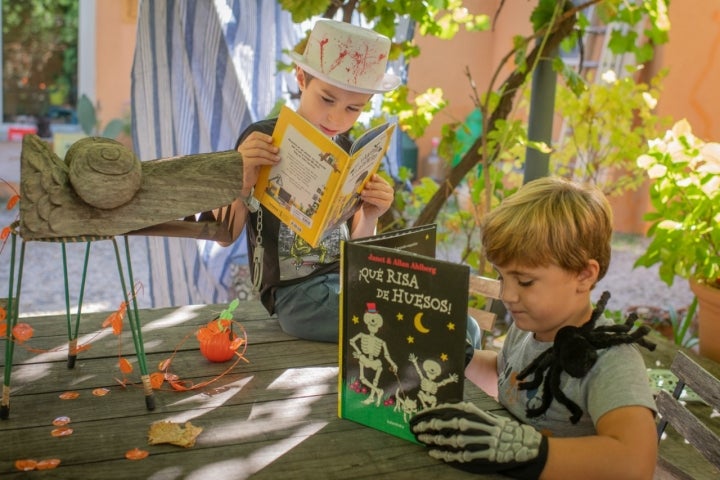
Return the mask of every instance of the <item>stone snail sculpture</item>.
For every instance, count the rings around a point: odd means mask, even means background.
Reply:
[[[65,161],[69,169],[69,179],[73,188],[80,198],[88,204],[101,209],[112,209],[123,205],[131,200],[142,186],[142,169],[140,160],[134,153],[119,142],[108,138],[98,137],[88,137],[74,143],[68,150],[65,157]]]
[[[47,142],[32,134],[24,136],[21,154],[21,194],[18,232],[27,240],[127,234],[177,236],[231,242],[236,229],[230,228],[234,218],[230,209],[224,207],[233,203],[242,189],[242,156],[235,150],[194,154],[141,161],[132,150],[116,140],[102,137],[86,137],[72,144],[62,160],[52,151]],[[222,216],[215,216],[216,211],[222,211]]]

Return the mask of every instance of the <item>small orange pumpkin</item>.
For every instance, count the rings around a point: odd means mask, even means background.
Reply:
[[[202,339],[200,339],[200,351],[205,358],[212,362],[221,363],[230,360],[235,355],[235,350],[231,348],[232,343],[235,338],[235,334],[228,330],[223,332],[222,331],[209,335],[204,335]]]
[[[205,326],[199,329],[196,333],[196,337],[200,344],[200,350],[203,356],[212,362],[222,363],[232,359],[238,346],[234,341],[238,338],[232,330],[232,325],[233,311],[239,306],[239,300],[235,299],[221,313],[218,317],[212,320]]]

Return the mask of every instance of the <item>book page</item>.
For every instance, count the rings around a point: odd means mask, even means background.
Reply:
[[[371,176],[377,172],[390,141],[395,125],[385,124],[380,128],[369,131],[373,135],[363,135],[360,139],[366,139],[364,146],[352,159],[349,170],[341,187],[334,205],[330,213],[326,230],[330,231],[350,218],[360,206],[360,193]]]
[[[261,168],[255,188],[254,195],[262,205],[304,240],[313,247],[318,245],[326,223],[327,215],[350,157],[339,145],[296,112],[287,106],[283,106],[272,134],[274,143],[279,149],[280,162],[272,167],[268,166]]]
[[[352,145],[349,152],[352,156],[356,152],[360,150],[386,130],[392,126],[388,123],[384,123],[384,124],[371,128],[364,132]],[[394,128],[394,125],[391,127]]]

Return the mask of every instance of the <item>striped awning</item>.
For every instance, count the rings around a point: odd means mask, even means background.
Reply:
[[[267,116],[278,99],[287,94],[289,74],[277,75],[276,64],[284,51],[296,44],[300,31],[274,0],[142,0],[139,7],[137,38],[132,74],[132,121],[134,149],[142,160],[232,149],[240,132],[249,124]],[[227,302],[231,297],[231,265],[248,263],[244,235],[229,247],[221,247],[213,242],[163,237],[147,237],[147,246],[150,284],[145,289],[154,307]],[[144,253],[134,252],[135,257]]]

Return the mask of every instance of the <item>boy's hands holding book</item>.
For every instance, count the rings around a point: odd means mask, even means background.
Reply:
[[[245,197],[249,196],[258,179],[260,168],[265,165],[273,166],[280,161],[279,148],[272,144],[272,136],[262,133],[258,131],[254,131],[238,146],[237,151],[242,155],[243,163],[243,188],[241,194]]]
[[[377,174],[373,174],[370,178],[360,193],[360,197],[362,201],[360,210],[354,215],[351,237],[356,238],[364,237],[374,235],[378,218],[388,210],[392,204],[394,197],[394,191],[387,181]]]
[[[533,428],[506,417],[500,416],[481,410],[471,403],[463,402],[454,404],[445,404],[421,411],[410,422],[411,429],[418,441],[429,447],[430,456],[444,461],[459,469],[475,473],[485,473],[498,472],[514,478],[529,479],[539,477],[546,463],[548,454],[548,440]]]
[[[375,173],[366,184],[360,194],[362,201],[362,208],[365,218],[369,220],[376,220],[389,209],[392,204],[394,197],[394,190],[385,179]]]

